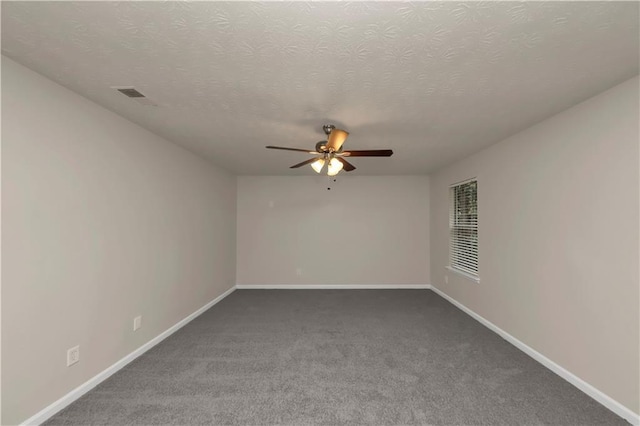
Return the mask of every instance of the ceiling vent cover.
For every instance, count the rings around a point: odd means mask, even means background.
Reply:
[[[117,88],[117,90],[126,96],[130,98],[144,98],[145,96],[133,87],[128,87],[124,88]]]
[[[158,106],[158,104],[152,100],[148,98],[143,94],[133,87],[131,86],[116,86],[111,88],[114,89],[137,102],[137,103],[148,106]]]

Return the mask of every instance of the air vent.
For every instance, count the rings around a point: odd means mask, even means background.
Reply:
[[[133,87],[131,86],[113,86],[110,88],[114,89],[142,105],[149,106],[159,106],[155,101],[150,99]]]
[[[144,98],[145,96],[133,87],[128,87],[130,88],[117,88],[117,90],[126,96],[130,98]]]

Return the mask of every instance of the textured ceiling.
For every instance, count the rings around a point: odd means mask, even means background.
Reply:
[[[332,123],[351,132],[346,149],[392,148],[396,154],[390,158],[354,158],[358,174],[422,174],[472,153],[639,73],[639,4],[635,2],[426,2],[422,3],[356,2],[351,3],[197,2],[2,2],[2,51],[11,58],[164,137],[210,159],[214,163],[239,174],[312,174],[310,167],[289,171],[288,166],[308,158],[304,153],[265,150],[267,144],[311,148],[322,138],[321,124]],[[112,90],[111,86],[133,86],[157,103],[156,107],[141,105]]]

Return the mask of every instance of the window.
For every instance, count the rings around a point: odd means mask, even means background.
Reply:
[[[450,187],[450,213],[449,217],[450,225],[450,264],[449,269],[461,273],[479,283],[478,268],[478,223],[477,200],[477,179],[474,178],[454,185]]]

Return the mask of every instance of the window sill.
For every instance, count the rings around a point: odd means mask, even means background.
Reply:
[[[463,277],[467,279],[476,283],[480,283],[480,278],[478,277],[454,268],[450,266],[446,266],[446,269]]]

